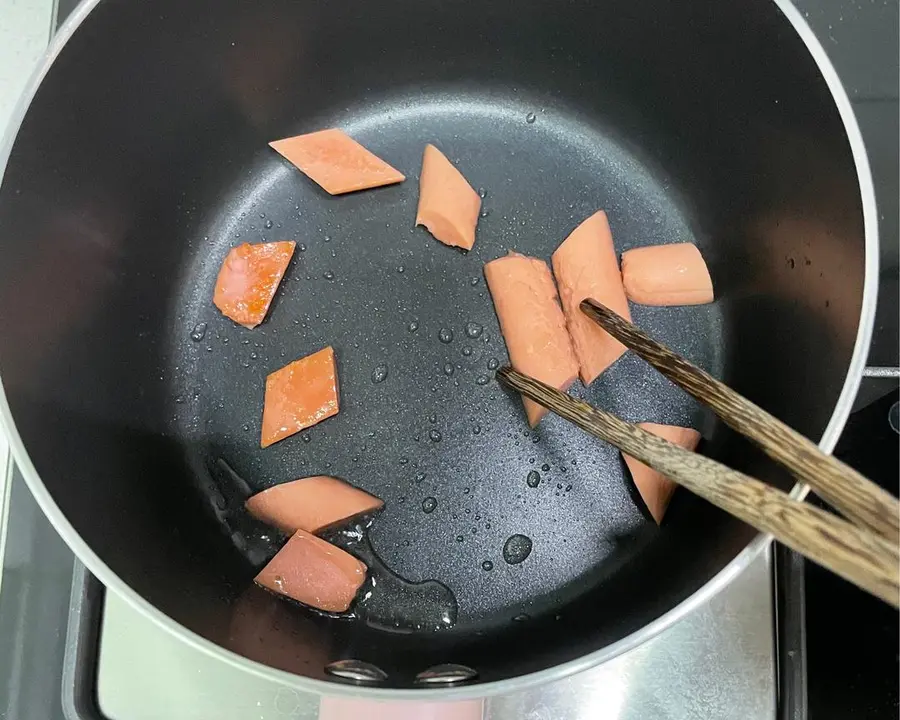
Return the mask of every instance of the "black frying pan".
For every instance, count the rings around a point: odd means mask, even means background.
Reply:
[[[16,140],[0,191],[0,368],[29,481],[64,534],[106,583],[136,594],[195,634],[273,667],[324,680],[328,663],[346,658],[373,662],[389,674],[382,686],[407,688],[426,667],[453,661],[475,668],[480,682],[506,680],[594,655],[595,662],[646,637],[728,580],[719,575],[754,538],[752,531],[682,491],[659,529],[642,508],[616,452],[551,416],[528,432],[519,400],[493,381],[492,368],[507,357],[482,272],[483,264],[511,249],[544,258],[590,213],[606,209],[618,248],[693,240],[711,265],[718,299],[708,307],[631,309],[638,325],[805,433],[832,444],[848,410],[841,388],[858,382],[859,359],[847,377],[857,335],[866,336],[872,317],[862,312],[865,248],[862,191],[844,122],[816,61],[774,2],[415,1],[314,3],[305,1],[103,0],[62,49],[40,86]],[[247,494],[311,473],[340,476],[386,501],[368,536],[380,562],[410,582],[439,581],[454,594],[459,610],[452,629],[428,631],[434,598],[427,594],[384,623],[325,619],[249,590],[254,573],[275,548],[240,510]],[[743,471],[782,482],[764,460],[701,413],[687,396],[628,354],[589,387],[573,391],[629,420],[691,425],[704,431],[703,451]],[[266,373],[330,343],[338,356],[343,409],[338,416],[263,451],[258,443]],[[332,126],[341,128],[409,176],[402,185],[340,197],[330,197],[266,146],[269,140]],[[210,303],[216,274],[228,249],[240,242],[296,239],[296,253],[265,323],[251,332],[222,317]],[[467,255],[444,246],[413,226],[422,149],[435,142],[485,196],[476,245]],[[531,540],[528,559],[510,565],[503,546],[516,534]],[[377,366],[389,368],[384,382],[372,382]]]

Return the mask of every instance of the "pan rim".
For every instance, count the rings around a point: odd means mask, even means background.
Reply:
[[[6,434],[12,456],[39,506],[74,554],[106,587],[166,631],[200,651],[245,672],[315,694],[385,700],[449,701],[484,698],[510,693],[565,678],[607,662],[647,642],[707,602],[747,568],[773,541],[770,535],[758,534],[726,566],[693,594],[650,623],[610,645],[576,659],[530,674],[466,687],[416,690],[390,689],[348,685],[300,676],[244,657],[197,634],[155,607],[124,582],[86,543],[58,507],[41,480],[17,430],[0,375],[0,429]],[[791,0],[772,0],[803,42],[826,83],[840,115],[855,164],[862,204],[865,240],[865,269],[862,301],[856,340],[841,392],[818,445],[826,453],[832,452],[848,419],[861,382],[873,334],[878,286],[879,256],[878,216],[873,181],[862,135],[849,98],[836,71],[819,40]],[[0,183],[4,175],[14,143],[37,90],[69,39],[101,0],[82,0],[53,38],[17,102],[0,145]],[[789,493],[796,499],[804,499],[810,487],[798,482]]]

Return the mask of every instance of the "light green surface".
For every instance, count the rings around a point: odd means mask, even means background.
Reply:
[[[0,0],[0,128],[5,129],[20,94],[48,43],[55,4],[54,0]],[[0,448],[5,455],[6,439],[1,439]]]
[[[26,84],[48,43],[56,5],[54,0],[0,0],[0,139],[6,136],[11,115]],[[9,482],[11,471],[8,442],[2,428],[0,428],[0,558],[3,557]],[[2,587],[2,573],[0,573],[0,587]]]
[[[133,609],[117,596],[108,591],[105,605],[98,682],[98,699],[101,707],[110,720],[312,720],[317,717],[318,697],[299,693],[278,683],[249,675],[182,642]]]

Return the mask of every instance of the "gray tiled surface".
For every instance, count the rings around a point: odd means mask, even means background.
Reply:
[[[900,269],[900,232],[897,225],[900,212],[900,170],[898,166],[900,126],[900,5],[897,0],[795,0],[795,5],[801,10],[828,53],[853,103],[870,159],[879,212],[881,283],[874,338],[869,358],[869,365],[898,366],[900,347],[898,300]]]
[[[795,0],[794,4],[800,9],[834,63],[851,100],[897,98],[900,79],[898,72],[898,0]]]

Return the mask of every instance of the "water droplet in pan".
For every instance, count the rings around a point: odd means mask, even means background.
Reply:
[[[488,360],[487,366],[489,370],[494,370],[498,369],[500,364],[498,359],[493,357]]]
[[[425,513],[428,514],[432,513],[437,507],[437,500],[433,497],[428,497],[423,500],[422,504],[422,508]]]
[[[419,323],[416,321],[412,321],[407,325],[407,330],[412,333],[417,331],[419,327]]]
[[[267,220],[264,225],[265,229],[271,229],[275,226],[272,220]]]
[[[477,338],[481,335],[483,331],[483,327],[481,324],[474,322],[469,322],[465,327],[465,332],[468,337],[473,339]]]
[[[528,486],[532,488],[536,488],[539,486],[541,478],[539,473],[533,470],[528,473],[526,478],[526,482]]]
[[[334,280],[335,276],[334,272],[329,270],[323,273],[324,280],[325,279],[330,281]]]
[[[441,432],[436,429],[429,430],[429,438],[431,441],[436,443],[442,441],[442,436]]]
[[[526,116],[526,123],[531,124],[532,124],[536,121],[536,117],[535,113],[531,112],[529,112]]]
[[[485,560],[482,564],[482,569],[486,571],[490,571],[494,568],[492,561],[488,560]]]
[[[386,380],[389,374],[389,369],[387,365],[381,364],[374,368],[371,375],[371,379],[374,384],[378,384]]]
[[[487,385],[490,381],[490,377],[486,375],[479,375],[476,379],[476,384],[482,386]]]
[[[446,376],[453,376],[455,369],[453,364],[448,362],[443,366],[443,371]]]
[[[207,329],[207,323],[202,322],[197,324],[196,324],[190,334],[191,339],[196,342],[200,342],[204,339]]]
[[[447,344],[452,343],[454,335],[452,330],[447,328],[440,329],[438,337],[441,343]]]
[[[480,197],[480,198],[484,199],[487,195],[487,193],[486,189],[482,187],[478,189],[478,193]]]
[[[531,539],[524,535],[518,534],[514,534],[507,539],[503,548],[503,555],[504,561],[511,565],[522,563],[530,555],[533,545]]]

